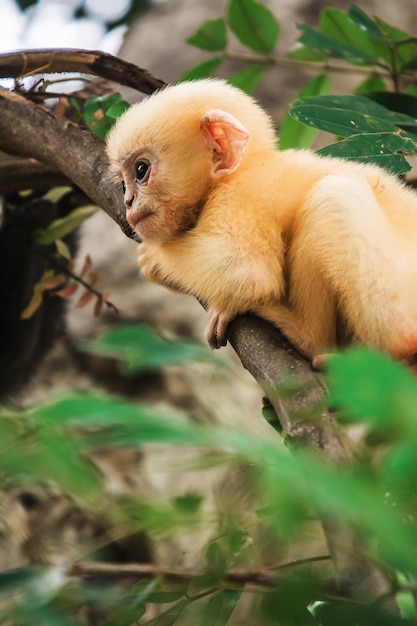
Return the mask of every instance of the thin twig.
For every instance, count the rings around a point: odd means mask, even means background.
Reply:
[[[160,577],[166,580],[186,584],[193,582],[194,587],[203,572],[189,569],[172,568],[155,564],[141,563],[118,564],[102,562],[79,561],[72,564],[68,571],[68,576],[85,577],[124,578],[129,577],[141,579]],[[254,569],[242,567],[231,568],[224,574],[223,583],[243,586],[250,584],[266,587],[276,587],[283,579],[283,575],[277,571],[329,559],[329,556],[319,556],[308,559],[296,560],[280,565],[273,569],[263,568]]]
[[[61,264],[58,260],[54,258],[50,255],[44,250],[38,246],[36,249],[37,254],[41,256],[51,265],[57,269],[65,275],[71,278],[76,282],[82,285],[87,291],[91,293],[105,304],[109,308],[115,312],[119,314],[119,309],[111,302],[104,299],[104,295],[100,291],[96,290],[93,286],[88,283],[80,276],[71,271],[69,268]]]

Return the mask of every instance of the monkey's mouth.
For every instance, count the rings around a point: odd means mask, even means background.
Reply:
[[[156,214],[152,209],[147,209],[140,212],[127,213],[127,220],[131,227],[135,228],[143,222],[148,218]]]

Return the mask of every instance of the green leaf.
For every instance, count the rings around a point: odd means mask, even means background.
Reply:
[[[111,106],[110,107],[106,112],[106,117],[113,119],[117,119],[126,111],[130,108],[130,104],[124,101],[121,101]]]
[[[176,602],[184,596],[184,592],[178,591],[180,592],[156,592],[149,594],[146,598],[146,602],[157,604],[166,604]]]
[[[357,51],[366,55],[377,62],[379,55],[379,46],[373,39],[368,36],[367,32],[355,24],[345,12],[331,7],[324,8],[320,15],[320,28],[323,33],[338,40],[351,47]]]
[[[287,113],[284,118],[279,131],[279,148],[283,150],[290,148],[304,148],[310,146],[317,133],[316,130],[297,121]],[[310,96],[328,93],[330,86],[330,81],[327,74],[320,74],[312,79],[297,95],[296,99],[304,98]]]
[[[70,249],[64,241],[60,239],[56,239],[55,242],[56,249],[58,254],[67,260],[70,260],[72,257]]]
[[[34,235],[35,242],[42,245],[48,245],[60,239],[77,228],[82,223],[93,215],[98,211],[98,207],[94,206],[84,206],[74,210],[65,217],[53,221],[47,228],[35,230]]]
[[[292,103],[289,110],[290,115],[299,121],[310,126],[333,133],[339,136],[345,137],[360,133],[389,132],[394,133],[398,132],[398,126],[417,127],[417,120],[410,116],[390,111],[381,105],[363,96],[318,96],[297,100]]]
[[[288,51],[288,56],[293,59],[299,61],[318,62],[316,63],[322,62],[326,59],[325,55],[310,47],[304,45],[297,41]]]
[[[200,494],[194,493],[187,493],[182,495],[176,496],[173,500],[173,504],[176,509],[181,512],[187,514],[194,514],[198,512],[204,500],[204,496]]]
[[[264,596],[262,603],[262,613],[282,626],[317,626],[317,622],[306,607],[313,601],[315,593],[315,585],[314,580],[300,579],[292,579],[288,576],[288,580],[283,581],[279,588]]]
[[[34,474],[41,480],[54,480],[66,492],[89,501],[99,501],[103,495],[101,481],[97,472],[89,461],[81,455],[80,444],[76,437],[69,437],[67,431],[57,422],[57,426],[50,424],[46,427],[37,427],[36,432],[36,438],[31,449],[26,451]]]
[[[393,70],[397,72],[402,70],[408,67],[408,64],[412,65],[417,56],[417,37],[412,37],[405,31],[395,28],[378,17],[375,17],[375,20],[381,30],[384,34],[389,45],[387,55],[387,60],[390,64]]]
[[[120,94],[116,93],[107,95],[90,97],[85,103],[84,108],[84,120],[89,129],[102,139],[106,138],[107,134],[114,122],[114,118],[119,114],[128,108],[128,104],[124,102]],[[108,116],[108,111],[112,112]]]
[[[105,622],[102,626],[131,626],[134,624],[138,624],[140,619],[145,615],[146,611],[146,606],[140,605],[133,608],[125,608],[115,617]]]
[[[263,75],[266,69],[266,65],[253,65],[242,70],[234,74],[229,78],[228,82],[234,86],[239,88],[250,95],[253,92]]]
[[[163,366],[188,360],[207,358],[207,353],[200,344],[186,341],[170,341],[159,335],[150,328],[145,326],[126,324],[107,331],[93,340],[83,342],[79,345],[83,351],[113,358],[119,360],[122,371],[130,374],[146,370],[158,369]]]
[[[378,91],[386,92],[386,86],[384,82],[378,75],[373,75],[361,82],[352,92],[357,95],[360,94],[366,95],[370,92],[380,92]]]
[[[206,78],[214,75],[221,63],[221,58],[217,57],[213,57],[198,64],[197,64],[188,70],[181,76],[180,81],[186,81]]]
[[[349,19],[356,25],[365,33],[366,33],[371,37],[377,40],[385,42],[386,38],[380,27],[376,21],[369,16],[359,7],[355,5],[350,5],[348,12]]]
[[[264,53],[270,53],[274,48],[277,42],[279,34],[279,26],[272,12],[265,6],[255,0],[231,0],[228,9],[228,18],[229,26],[240,42],[254,51]]]
[[[308,99],[298,100],[292,103],[289,110],[290,115],[298,121],[311,127],[326,131],[342,137],[347,137],[354,134],[363,133],[394,133],[399,130],[393,123],[376,118],[353,107],[349,109],[343,108],[332,107],[330,101],[319,101],[313,97]]]
[[[214,595],[209,601],[208,603],[201,622],[201,626],[225,626],[232,614],[240,598],[242,593],[241,591],[227,590],[222,590]]]
[[[362,94],[371,100],[383,106],[390,111],[410,116],[414,120],[408,120],[409,123],[405,120],[399,124],[403,129],[409,132],[417,133],[417,126],[416,122],[417,118],[417,98],[414,96],[409,94],[384,91],[379,90],[375,91],[371,90],[370,92]]]
[[[302,31],[302,35],[298,39],[299,43],[309,46],[323,54],[327,57],[342,59],[353,64],[366,64],[371,65],[375,64],[375,56],[359,49],[351,45],[347,44],[332,36],[326,34],[308,25],[302,24],[297,24],[297,27]]]
[[[408,138],[402,136],[389,133],[374,133],[368,134],[364,133],[359,135],[353,135],[343,140],[331,144],[317,151],[317,153],[324,156],[344,158],[352,161],[366,163],[373,163],[388,170],[394,174],[399,175],[411,170],[411,167],[401,152],[417,152],[417,146]],[[411,145],[414,150],[409,150]]]
[[[189,44],[201,49],[209,51],[221,51],[225,49],[227,45],[227,36],[226,27],[224,19],[215,19],[213,20],[209,20],[203,23],[199,29],[190,37],[186,40]]]
[[[83,433],[83,437],[79,439],[80,451],[93,446],[104,445],[132,445],[159,442],[170,442],[185,443],[212,441],[209,433],[198,428],[181,413],[172,411],[157,411],[145,406],[127,402],[119,398],[103,394],[73,393],[56,398],[53,402],[43,404],[34,408],[29,414],[36,423],[52,424],[56,422],[70,426]]]
[[[397,430],[405,425],[412,428],[413,437],[417,437],[417,381],[409,372],[393,361],[373,351],[363,348],[355,348],[343,354],[332,355],[329,359],[327,370],[330,390],[330,401],[333,406],[341,407],[346,415],[353,420],[367,420],[377,427]],[[409,430],[406,436],[410,436]]]

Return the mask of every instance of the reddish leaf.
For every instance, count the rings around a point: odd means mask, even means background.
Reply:
[[[103,305],[105,301],[103,296],[97,298],[94,308],[94,316],[97,317],[99,316],[102,310]]]
[[[54,292],[54,295],[56,295],[62,298],[67,298],[71,296],[76,292],[79,287],[80,286],[76,283],[72,283],[72,284],[58,291]]]
[[[82,297],[79,300],[76,305],[76,308],[82,308],[86,306],[90,301],[92,299],[93,295],[91,292],[87,291],[86,291]]]
[[[84,260],[83,266],[80,273],[80,276],[83,277],[88,270],[92,267],[92,260],[89,254],[87,254]]]
[[[96,284],[99,279],[99,272],[95,271],[91,271],[89,275],[89,282],[91,286],[94,286]]]

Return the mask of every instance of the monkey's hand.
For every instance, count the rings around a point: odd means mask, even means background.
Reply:
[[[218,349],[227,344],[227,339],[226,335],[228,324],[235,316],[225,312],[220,312],[215,309],[209,308],[208,310],[209,320],[206,332],[207,341],[212,349]]]

